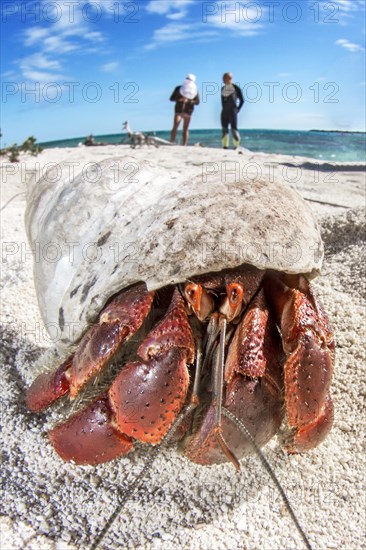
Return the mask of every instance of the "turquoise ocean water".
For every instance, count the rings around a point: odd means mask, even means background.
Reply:
[[[365,162],[366,133],[361,133],[310,131],[271,130],[249,129],[241,129],[241,145],[254,152],[277,153],[302,156],[322,160],[337,162]],[[221,130],[217,129],[210,130],[190,130],[189,145],[200,143],[207,147],[221,148]],[[44,148],[59,147],[75,147],[84,141],[85,136],[63,140],[41,143]],[[111,144],[128,143],[127,134],[112,134],[110,135],[94,135],[95,141]],[[170,131],[159,131],[145,133],[153,135],[169,140]]]

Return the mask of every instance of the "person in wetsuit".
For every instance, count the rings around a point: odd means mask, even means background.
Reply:
[[[198,105],[200,101],[197,87],[195,83],[196,77],[192,74],[188,74],[182,86],[178,85],[174,90],[169,100],[175,102],[175,110],[173,126],[170,140],[173,144],[176,138],[177,130],[183,118],[183,124],[182,145],[187,145],[189,134],[188,130],[191,118],[195,105]]]
[[[225,73],[223,76],[224,85],[221,90],[222,111],[221,114],[222,138],[222,144],[225,150],[229,148],[229,126],[230,124],[233,137],[233,143],[235,150],[240,144],[240,135],[237,126],[237,115],[241,108],[244,102],[244,100],[241,89],[237,85],[232,83],[233,76],[232,73]]]

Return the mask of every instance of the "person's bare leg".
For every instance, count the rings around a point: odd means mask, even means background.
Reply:
[[[190,117],[184,117],[183,124],[183,128],[182,145],[187,145],[189,136],[189,130],[188,132],[190,121]]]
[[[178,128],[180,124],[182,118],[181,116],[176,114],[174,118],[173,129],[172,127],[170,141],[173,143],[175,143],[176,136]]]

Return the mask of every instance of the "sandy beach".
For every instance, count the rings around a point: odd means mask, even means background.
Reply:
[[[56,455],[45,434],[58,417],[54,409],[38,415],[28,413],[25,404],[25,391],[40,370],[58,362],[58,353],[42,325],[33,283],[33,260],[24,229],[24,216],[27,192],[54,162],[68,161],[78,171],[96,162],[119,155],[130,156],[137,163],[148,160],[186,178],[215,171],[227,177],[281,181],[298,192],[312,208],[319,222],[325,247],[325,257],[321,276],[314,280],[314,286],[329,316],[336,338],[336,360],[332,388],[335,410],[334,426],[328,438],[316,449],[305,454],[288,456],[274,437],[264,451],[282,484],[314,549],[365,549],[364,479],[365,463],[362,446],[365,412],[364,348],[365,336],[365,248],[365,166],[354,163],[337,164],[300,157],[194,147],[146,146],[134,149],[121,145],[44,150],[38,157],[23,156],[17,165],[1,160],[1,188],[2,290],[1,300],[2,428],[2,458],[1,549],[68,550],[88,547],[115,508],[118,496],[116,488],[138,473],[144,463],[145,449],[141,448],[129,456],[96,467],[67,465]],[[151,470],[142,489],[128,501],[102,544],[102,548],[227,549],[276,549],[303,548],[303,544],[283,506],[282,500],[255,456],[241,460],[242,473],[238,475],[231,464],[203,467],[191,463],[172,448],[162,450]]]

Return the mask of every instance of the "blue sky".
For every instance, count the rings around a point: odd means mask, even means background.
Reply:
[[[52,0],[2,1],[2,73],[1,123],[4,143],[21,142],[32,133],[41,141],[120,132],[122,122],[127,119],[135,130],[162,130],[171,128],[174,109],[168,99],[174,87],[182,82],[187,73],[196,73],[201,100],[192,117],[191,128],[219,128],[221,78],[224,71],[232,71],[247,100],[240,114],[239,124],[241,128],[318,129],[365,130],[365,0],[275,1],[133,0],[129,2],[114,0]]]

